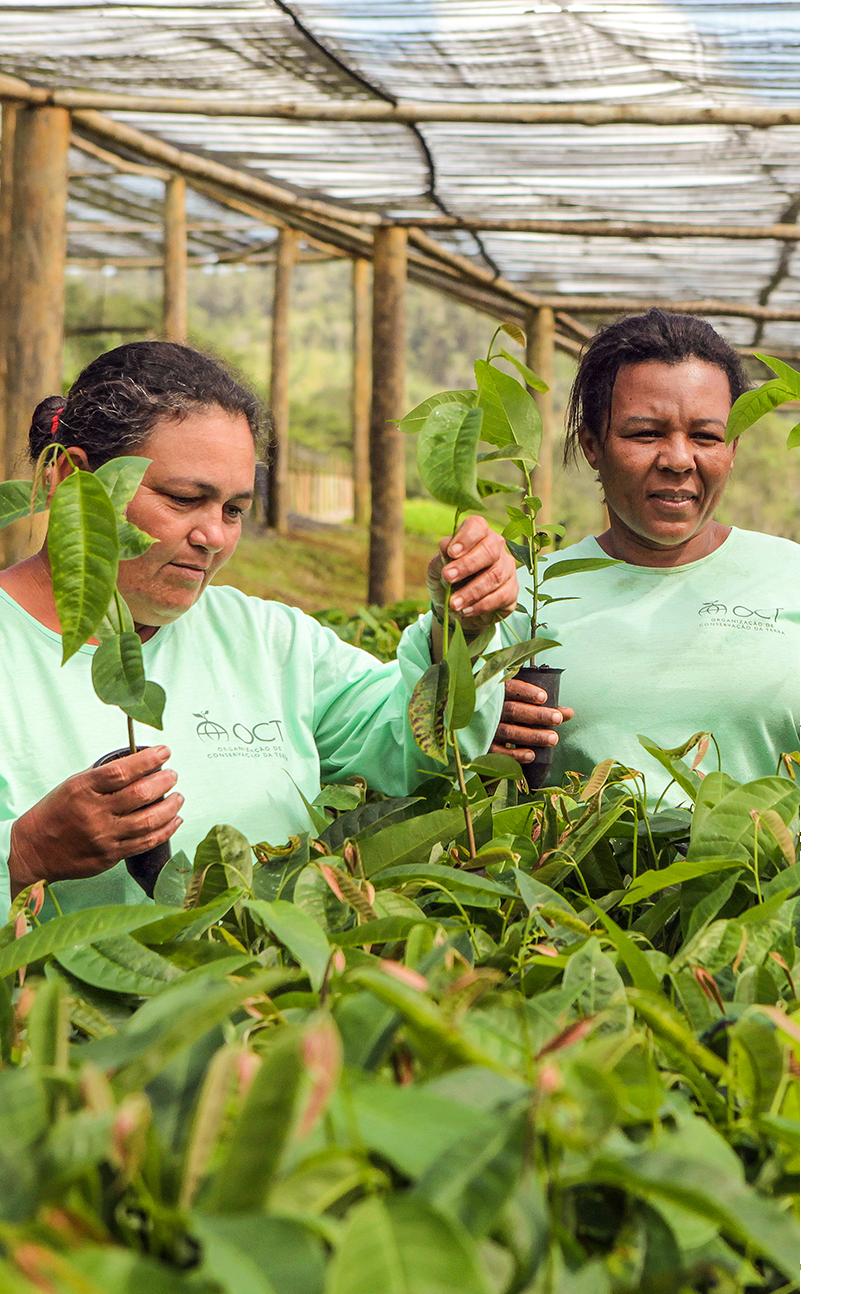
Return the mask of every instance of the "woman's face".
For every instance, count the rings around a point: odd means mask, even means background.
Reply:
[[[193,412],[179,421],[160,421],[137,452],[152,460],[134,499],[127,508],[127,518],[158,541],[142,556],[121,563],[118,585],[138,625],[158,626],[171,622],[195,603],[212,578],[232,554],[240,538],[242,517],[253,501],[255,466],[254,442],[245,417],[214,407]]]
[[[732,402],[728,377],[722,369],[711,363],[692,358],[677,364],[649,361],[626,365],[619,370],[613,390],[608,429],[601,441],[585,432],[581,442],[588,462],[599,473],[612,523],[642,548],[669,549],[685,544],[699,535],[710,522],[733,466],[736,444],[725,445],[725,428]]]

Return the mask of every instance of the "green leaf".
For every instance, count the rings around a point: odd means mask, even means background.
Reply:
[[[796,448],[800,447],[800,424],[796,424],[790,431],[787,438],[787,448]]]
[[[656,993],[660,993],[660,981],[652,969],[644,953],[627,933],[621,929],[613,919],[593,900],[586,898],[587,902],[605,928],[622,961],[630,974],[634,986]]]
[[[755,389],[740,395],[731,408],[726,428],[725,443],[729,444],[771,410],[784,403],[793,401],[796,397],[792,387],[780,379],[774,379],[764,383]]]
[[[239,1213],[210,1219],[196,1213],[191,1219],[190,1231],[202,1244],[203,1264],[192,1277],[210,1281],[216,1290],[219,1285],[228,1294],[323,1294],[326,1263],[323,1244],[306,1225],[295,1220],[261,1214],[247,1215]],[[194,1280],[184,1282],[181,1288],[189,1294]]]
[[[726,1235],[766,1258],[789,1279],[797,1280],[799,1271],[797,1227],[793,1219],[773,1200],[764,1198],[747,1186],[742,1176],[717,1171],[711,1163],[703,1163],[660,1149],[644,1151],[628,1158],[612,1161],[602,1156],[590,1169],[590,1178],[616,1185],[636,1195],[645,1194],[680,1204],[715,1221]]]
[[[498,446],[509,447],[515,444],[522,452],[522,458],[528,467],[534,466],[538,460],[542,431],[542,423],[537,403],[519,382],[485,361],[480,360],[474,365],[479,394],[479,402],[483,412],[483,440]]]
[[[711,773],[701,782],[692,821],[688,859],[701,859],[733,854],[750,860],[754,850],[755,824],[752,812],[762,815],[767,810],[773,810],[787,828],[797,813],[799,788],[788,779],[774,776],[758,779],[741,785],[725,783],[719,774]],[[768,832],[758,828],[758,849],[770,849]]]
[[[101,481],[88,471],[75,471],[58,485],[53,497],[48,528],[48,549],[57,614],[62,628],[63,648],[63,664],[92,636],[106,614],[116,582],[118,563],[118,544],[116,516],[109,496]]]
[[[542,582],[555,578],[559,578],[584,572],[598,570],[608,567],[624,565],[625,564],[613,558],[585,558],[581,559],[565,559],[542,567]]]
[[[432,410],[419,432],[417,450],[418,464],[422,482],[433,498],[460,511],[469,511],[481,507],[482,501],[477,489],[477,469],[476,454],[482,423],[482,411],[476,407],[468,408],[458,403],[440,405]]]
[[[375,828],[381,829],[395,822],[405,820],[414,814],[415,806],[421,803],[420,796],[410,796],[371,801],[339,815],[337,819],[322,831],[319,839],[327,845],[331,853],[339,853],[346,838],[360,838],[364,833],[371,834]]]
[[[115,905],[89,908],[55,918],[31,931],[27,935],[0,949],[0,976],[5,976],[22,967],[69,948],[86,945],[92,941],[132,931],[168,915],[168,910],[148,904],[119,906]]]
[[[697,798],[702,780],[680,757],[680,753],[688,753],[700,739],[707,735],[703,731],[693,735],[685,745],[670,750],[662,748],[655,742],[641,734],[637,734],[638,743],[658,762],[667,770],[672,778],[694,803]]]
[[[119,518],[118,523],[118,532],[119,554],[120,560],[130,560],[141,555],[147,551],[158,541],[124,518]]]
[[[637,1014],[657,1036],[682,1052],[689,1061],[706,1074],[718,1080],[724,1077],[726,1065],[709,1048],[700,1043],[688,1027],[682,1015],[674,1007],[665,996],[637,989],[628,989],[627,994]]]
[[[166,862],[156,881],[153,896],[156,903],[182,909],[193,870],[191,861],[183,850],[179,850]]]
[[[523,329],[518,325],[511,322],[503,322],[498,326],[503,332],[518,344],[524,348],[527,346],[527,337]]]
[[[792,390],[794,399],[798,400],[800,396],[800,372],[779,358],[759,353],[755,353],[755,358],[764,363]]]
[[[202,1212],[221,1214],[256,1212],[262,1208],[272,1185],[274,1174],[291,1132],[297,1100],[305,1072],[302,1053],[303,1031],[296,1027],[288,1027],[279,1031],[270,1047],[263,1054],[262,1060],[232,1131],[227,1151],[207,1189],[199,1196]]]
[[[424,1201],[407,1197],[390,1196],[384,1199],[372,1198],[359,1203],[350,1211],[334,1258],[330,1266],[326,1294],[457,1294],[491,1294],[491,1287],[479,1264],[475,1248],[463,1227],[446,1217]]]
[[[23,517],[44,511],[47,506],[46,494],[43,488],[37,491],[33,507],[31,505],[33,482],[28,480],[11,480],[0,483],[0,529]]]
[[[163,725],[163,713],[166,700],[166,693],[160,685],[148,679],[145,683],[143,695],[140,700],[128,702],[120,707],[124,712],[138,722],[162,731]]]
[[[456,622],[451,631],[446,660],[448,667],[448,692],[444,719],[446,728],[458,730],[468,726],[475,712],[476,690],[472,662],[461,624]]]
[[[500,672],[514,669],[530,658],[560,644],[554,640],[542,636],[496,651],[485,657],[485,664],[475,677],[476,687],[493,678]]]
[[[420,861],[427,864],[433,845],[448,842],[460,835],[465,826],[463,811],[460,807],[437,810],[388,827],[374,835],[358,842],[366,876],[372,877],[387,867]]]
[[[61,950],[53,955],[59,965],[85,983],[107,991],[147,996],[160,992],[167,984],[180,977],[182,973],[164,957],[125,934],[108,939],[95,941],[91,945]]]
[[[121,456],[107,461],[98,468],[94,474],[104,487],[110,498],[115,511],[120,516],[124,515],[128,504],[133,499],[142,480],[152,460],[138,456]]]
[[[448,390],[433,395],[414,408],[399,421],[399,427],[403,432],[412,433],[418,433],[433,410],[438,407],[445,404],[459,404],[467,408],[475,406],[476,400],[476,393],[472,390]]]
[[[440,661],[430,666],[416,683],[409,702],[408,713],[409,722],[415,742],[423,753],[443,764],[447,763],[446,740],[446,713],[449,697],[449,666],[447,661]]]
[[[503,348],[497,357],[503,357],[514,366],[521,375],[527,385],[541,393],[547,392],[549,388],[548,384],[528,366],[511,353]]]
[[[216,866],[222,869],[222,878],[225,882],[225,887],[242,886],[249,888],[252,882],[253,868],[253,854],[248,840],[239,830],[226,824],[219,824],[212,827],[197,847],[194,858],[194,875]],[[212,898],[213,894],[206,894],[206,898]]]
[[[143,700],[146,686],[141,640],[134,629],[108,637],[100,643],[93,655],[91,666],[93,687],[98,697],[106,704],[124,707]]]
[[[286,948],[307,973],[313,989],[319,990],[323,982],[331,953],[331,948],[322,929],[313,917],[290,902],[279,899],[274,901],[258,900],[248,901],[245,906],[282,947]]]
[[[642,872],[633,880],[619,906],[630,906],[641,901],[666,888],[690,880],[724,871],[737,870],[744,867],[745,859],[738,857],[722,857],[700,860],[681,860],[661,869]]]
[[[526,1111],[521,1104],[514,1108],[499,1111],[477,1128],[453,1143],[429,1167],[417,1184],[412,1196],[425,1198],[447,1216],[459,1219],[474,1238],[486,1235],[518,1183],[526,1151],[527,1127]]]

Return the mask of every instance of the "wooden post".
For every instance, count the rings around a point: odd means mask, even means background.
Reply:
[[[268,449],[268,476],[267,525],[281,535],[287,532],[290,507],[289,464],[289,307],[293,274],[296,258],[298,234],[290,228],[279,229],[276,246],[271,348],[271,381],[270,404],[273,431]]]
[[[187,342],[187,239],[186,216],[186,184],[183,175],[174,175],[166,182],[164,208],[164,288],[163,333],[166,340],[183,343]]]
[[[9,312],[5,307],[8,297],[7,284],[11,255],[10,243],[11,233],[14,154],[14,142],[17,108],[13,103],[2,103],[2,135],[0,139],[0,474],[5,478],[8,474],[6,456],[6,411],[7,333]],[[6,533],[0,530],[0,567],[5,566]]]
[[[534,492],[544,501],[540,519],[548,523],[555,520],[553,500],[555,427],[554,422],[553,393],[555,327],[554,314],[549,306],[541,306],[533,312],[529,319],[527,338],[527,363],[547,384],[549,389],[545,392],[531,390],[538,406],[543,426],[543,434],[538,465],[533,474]]]
[[[407,233],[394,225],[376,229],[374,237],[372,347],[372,386],[370,440],[371,509],[368,602],[383,605],[401,599],[404,594],[404,518],[405,478],[403,433],[389,420],[402,417],[405,396],[405,297],[407,277]]]
[[[365,526],[370,516],[370,450],[369,446],[371,383],[371,323],[369,269],[367,261],[356,257],[352,262],[353,325],[353,353],[351,402],[353,442],[353,513],[355,525]]]
[[[14,129],[14,154],[10,230],[6,252],[8,267],[2,300],[3,322],[0,331],[6,342],[5,469],[9,474],[26,475],[27,435],[34,406],[44,398],[61,392],[66,238],[65,233],[70,116],[66,109],[49,107],[19,108]],[[31,554],[41,543],[45,529],[43,520],[24,519],[5,530],[4,559],[8,565]]]

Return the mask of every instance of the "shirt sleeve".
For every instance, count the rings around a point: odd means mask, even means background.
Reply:
[[[340,640],[335,634],[314,622],[314,735],[321,761],[322,778],[336,780],[356,774],[364,777],[370,785],[386,794],[405,795],[432,772],[443,770],[443,766],[422,753],[414,740],[408,718],[408,705],[415,684],[432,662],[430,639],[431,612],[403,632],[396,660],[384,663],[364,651]],[[469,725],[459,733],[460,750],[468,760],[487,751],[500,718],[505,693],[501,678],[483,683],[477,693],[475,713]],[[498,631],[487,651],[503,645]]]
[[[11,906],[11,889],[9,863],[11,848],[11,833],[15,819],[0,820],[0,922],[5,922],[8,918],[9,911]]]

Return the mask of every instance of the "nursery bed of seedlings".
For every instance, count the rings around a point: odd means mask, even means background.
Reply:
[[[786,776],[740,785],[721,772],[700,779],[680,753],[661,756],[693,807],[647,813],[638,777],[609,761],[564,787],[519,795],[517,766],[481,761],[465,771],[477,852],[468,858],[463,797],[438,777],[404,800],[367,797],[360,785],[327,787],[312,809],[313,834],[277,847],[251,844],[232,826],[214,827],[191,861],[178,854],[160,875],[153,904],[83,910],[38,924],[39,888],[21,894],[0,939],[0,1290],[127,1291],[134,1289],[359,1294],[785,1290],[797,1289],[798,1027],[796,785]]]

